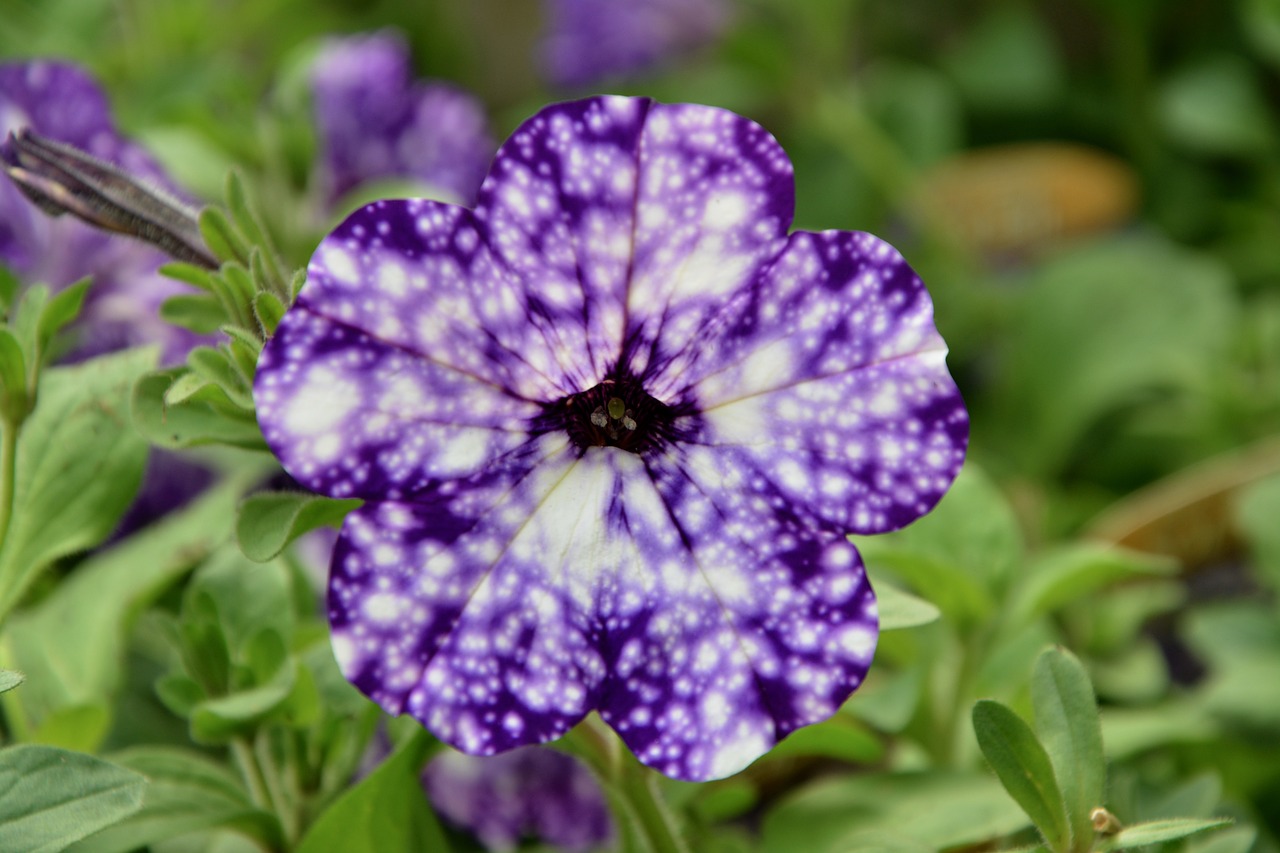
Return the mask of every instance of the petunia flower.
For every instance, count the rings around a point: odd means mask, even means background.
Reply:
[[[548,748],[522,747],[497,756],[475,757],[451,751],[442,753],[429,764],[423,775],[424,786],[435,809],[451,822],[471,831],[490,851],[514,850],[524,836],[540,839],[559,850],[574,851],[596,849],[607,843],[612,835],[612,823],[603,792],[588,770],[573,757]]]
[[[494,148],[482,105],[470,94],[444,83],[413,81],[408,47],[402,38],[390,30],[377,33],[331,39],[323,47],[311,67],[310,83],[321,148],[326,195],[331,204],[362,183],[385,178],[414,178],[460,202],[471,204],[488,167]]]
[[[686,52],[712,41],[722,33],[729,22],[730,10],[727,0],[546,0],[547,25],[542,42],[542,61],[549,79],[557,85],[568,87],[587,87],[609,78],[645,70],[674,55]]]
[[[0,176],[0,262],[14,270],[21,280],[62,287],[87,276],[95,278],[76,328],[80,338],[74,356],[82,358],[135,345],[159,343],[164,363],[179,363],[202,338],[161,321],[158,307],[171,296],[192,292],[185,285],[159,275],[157,269],[169,259],[156,249],[130,238],[97,230],[69,216],[51,217],[37,207],[8,179]],[[51,139],[70,144],[136,177],[173,192],[157,162],[139,146],[120,135],[111,118],[106,98],[98,84],[81,68],[65,62],[40,60],[0,64],[0,141],[25,127]],[[8,162],[15,160],[9,143],[0,146],[0,155]]]
[[[927,290],[897,251],[871,234],[839,231],[788,233],[794,206],[793,168],[776,140],[756,124],[722,109],[614,96],[548,106],[502,145],[473,210],[426,200],[380,200],[355,212],[322,241],[311,260],[306,284],[259,360],[254,396],[265,439],[291,475],[313,492],[365,500],[345,521],[331,564],[328,598],[333,647],[344,675],[391,714],[410,713],[443,740],[469,754],[489,754],[557,738],[595,709],[642,761],[673,777],[701,781],[734,774],[796,728],[830,717],[864,679],[878,638],[875,599],[848,533],[873,534],[903,527],[935,506],[961,466],[968,438],[967,413],[948,373]]]

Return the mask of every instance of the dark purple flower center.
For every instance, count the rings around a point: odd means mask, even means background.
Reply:
[[[556,405],[564,428],[578,448],[613,446],[636,453],[643,452],[669,436],[675,413],[672,408],[648,394],[637,379],[607,379],[587,390],[564,398]]]

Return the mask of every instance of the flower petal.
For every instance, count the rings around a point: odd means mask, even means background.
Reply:
[[[875,599],[856,550],[841,536],[814,528],[782,502],[750,491],[745,481],[721,492],[704,491],[681,466],[667,459],[650,466],[651,480],[641,472],[627,472],[622,503],[636,520],[629,529],[643,555],[639,573],[619,575],[616,594],[600,609],[613,617],[608,641],[610,678],[600,712],[641,761],[670,776],[697,781],[719,778],[738,772],[795,729],[828,718],[860,684],[873,658],[879,625]]]
[[[488,754],[561,736],[593,707],[604,672],[586,605],[600,565],[588,559],[601,527],[587,514],[594,495],[582,492],[600,486],[601,476],[567,478],[579,463],[563,437],[546,436],[535,451],[542,458],[469,483],[431,504],[372,503],[348,517],[331,566],[329,604],[334,650],[346,677],[391,713],[409,712],[445,741],[470,754]],[[583,536],[575,540],[562,537],[581,523]]]
[[[724,296],[744,286],[781,247],[795,207],[791,166],[778,142],[758,125],[725,110],[695,105],[660,105],[646,99],[601,97],[549,107],[522,125],[500,149],[480,194],[477,215],[488,227],[491,249],[524,281],[533,320],[556,347],[562,368],[583,390],[597,383],[623,358],[636,376],[671,358],[671,352],[649,346],[660,339],[677,352],[691,346],[710,315],[720,312]]]
[[[841,536],[812,529],[781,504],[742,491],[709,497],[675,465],[652,465],[618,448],[593,448],[580,457],[549,435],[540,440],[543,461],[490,486],[474,484],[430,507],[388,503],[367,506],[350,517],[332,564],[330,615],[337,657],[347,676],[391,713],[410,712],[441,738],[468,753],[486,754],[559,736],[596,707],[642,760],[675,777],[699,780],[734,774],[793,729],[828,717],[860,682],[871,660],[876,638],[876,607],[856,552]]]
[[[737,297],[731,326],[723,330],[718,348],[706,348],[685,366],[682,376],[701,413],[700,449],[689,448],[711,489],[722,468],[750,472],[762,488],[836,529],[865,534],[896,530],[931,510],[958,473],[967,448],[968,418],[960,395],[945,366],[945,345],[933,325],[931,301],[921,281],[894,249],[871,235],[847,232],[797,233],[748,299]]]

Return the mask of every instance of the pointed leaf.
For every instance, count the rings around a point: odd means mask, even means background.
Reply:
[[[200,334],[213,334],[228,319],[222,303],[214,296],[207,294],[176,295],[166,300],[160,307],[160,316],[165,321]]]
[[[275,294],[264,291],[256,295],[254,301],[255,315],[268,336],[273,335],[285,312],[286,308]]]
[[[880,632],[917,627],[937,621],[941,615],[939,609],[931,603],[888,583],[875,582],[874,586],[879,614],[879,628]]]
[[[42,353],[47,347],[48,341],[60,330],[76,319],[80,312],[90,284],[90,279],[85,278],[60,290],[47,302],[39,320],[38,337]]]
[[[1090,817],[1091,810],[1103,804],[1106,770],[1097,705],[1088,675],[1074,655],[1062,648],[1050,648],[1041,654],[1035,666],[1031,687],[1037,733],[1050,759],[1067,809],[1076,851],[1088,851],[1093,834]]]
[[[972,713],[974,729],[981,750],[1009,794],[1022,808],[1041,832],[1050,847],[1056,851],[1068,851],[1071,838],[1066,809],[1049,757],[1029,726],[1009,708],[993,700],[982,700],[976,703]]]
[[[303,534],[322,526],[335,526],[362,503],[356,499],[333,499],[300,492],[264,492],[249,496],[240,504],[236,526],[237,539],[246,557],[259,562],[265,562],[280,554],[288,544]]]
[[[236,405],[250,411],[254,408],[251,389],[231,362],[229,355],[225,350],[204,346],[197,346],[188,354],[187,363],[193,372],[218,385]]]
[[[0,670],[0,693],[5,693],[19,686],[25,679],[25,675],[21,672],[10,670]]]
[[[419,850],[448,851],[449,847],[437,819],[426,801],[420,778],[421,767],[436,741],[421,729],[371,773],[345,793],[318,817],[297,847],[295,853],[380,853],[391,850]]]
[[[1108,850],[1121,850],[1150,845],[1180,839],[1199,832],[1229,825],[1233,822],[1228,819],[1173,818],[1136,824],[1125,828],[1120,832],[1104,847]]]
[[[223,262],[233,261],[248,262],[250,247],[232,224],[224,211],[216,207],[210,206],[203,209],[199,216],[199,228],[204,241],[215,256]]]
[[[135,812],[141,806],[146,779],[137,773],[85,754],[41,745],[19,745],[0,750],[0,850],[28,853],[56,853],[72,843]]]

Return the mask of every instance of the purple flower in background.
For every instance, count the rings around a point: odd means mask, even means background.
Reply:
[[[847,535],[899,529],[930,510],[953,481],[964,456],[969,426],[922,283],[893,248],[868,233],[788,233],[794,206],[793,168],[766,130],[723,109],[605,96],[549,107],[522,125],[500,150],[472,210],[425,200],[381,201],[355,212],[321,243],[311,261],[307,284],[262,354],[254,388],[265,439],[292,476],[313,492],[367,501],[346,520],[330,566],[329,610],[335,654],[345,675],[391,714],[407,712],[464,753],[488,754],[559,737],[595,708],[643,762],[675,777],[699,781],[736,773],[792,730],[829,717],[862,681],[877,643],[876,599]]]
[[[547,26],[542,48],[544,65],[551,81],[561,86],[586,87],[606,78],[639,71],[657,64],[669,56],[690,50],[714,40],[725,29],[730,16],[727,0],[547,0]]]
[[[14,270],[22,281],[62,287],[89,275],[95,279],[76,327],[79,337],[75,357],[86,357],[140,344],[159,343],[164,363],[180,362],[201,337],[160,321],[159,306],[171,296],[192,292],[187,286],[159,275],[156,270],[169,258],[148,245],[90,227],[68,216],[50,217],[28,200],[10,180],[0,178],[0,262]],[[50,60],[0,64],[0,140],[24,126],[57,141],[68,143],[157,186],[173,191],[156,162],[140,147],[121,136],[113,125],[104,92],[88,74],[75,65]],[[14,163],[7,144],[0,146],[0,156]]]
[[[430,763],[422,776],[429,798],[438,812],[450,821],[471,831],[488,849],[502,851],[515,849],[523,837],[534,837],[565,851],[591,850],[606,844],[612,835],[612,825],[604,795],[589,771],[571,756],[541,747],[522,747],[498,756],[476,757],[445,751]]]
[[[362,183],[381,178],[414,178],[445,192],[461,203],[472,203],[491,160],[494,148],[482,105],[469,94],[445,84],[413,81],[407,44],[392,32],[333,39],[320,51],[311,72],[312,93],[324,161],[327,198],[332,202]]]

